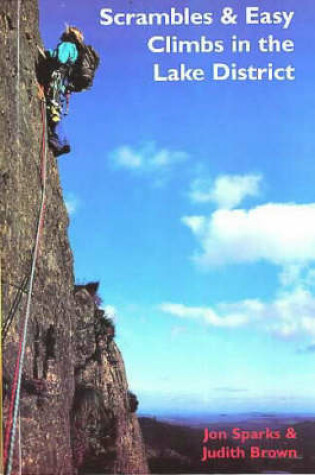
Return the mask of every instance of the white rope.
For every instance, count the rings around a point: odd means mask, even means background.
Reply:
[[[24,325],[23,332],[22,348],[21,353],[16,393],[14,407],[12,431],[9,450],[8,465],[6,475],[11,475],[13,460],[17,421],[19,409],[20,395],[22,376],[27,338],[28,324],[30,317],[33,286],[40,240],[41,224],[44,219],[46,191],[46,173],[47,149],[45,145],[45,153],[43,167],[43,181],[42,198],[35,245],[32,263],[28,292]],[[46,114],[43,114],[45,125],[45,130],[47,134],[46,123]]]
[[[17,85],[19,89],[20,79],[20,20],[21,4],[21,0],[17,0],[17,30],[18,34],[17,41]]]
[[[46,188],[47,146],[46,148],[47,138],[46,105],[42,105],[45,109],[43,115],[45,135],[43,139],[44,153],[42,168],[42,194],[35,245],[33,255],[32,264],[29,283],[24,324],[23,329],[22,343],[17,381],[17,386],[15,396],[12,427],[6,471],[6,475],[11,475],[13,463],[17,424],[18,424],[19,460],[19,475],[22,475],[21,425],[20,408],[20,398],[22,375],[24,363],[28,329],[28,325],[30,317],[33,286],[40,241],[41,229],[44,217],[45,210]],[[20,57],[21,43],[21,0],[17,0],[17,72],[16,89],[17,141],[18,177],[20,183],[20,87],[21,65]],[[20,251],[20,236],[18,233],[18,251]],[[19,204],[19,192],[18,195],[18,210],[20,209]]]
[[[16,47],[17,53],[17,66],[16,89],[16,106],[17,138],[17,165],[18,170],[17,171],[18,183],[20,183],[20,123],[20,40],[21,42],[20,33],[20,29],[21,25],[20,21],[21,11],[21,0],[17,0],[17,43]],[[20,233],[18,232],[17,242],[18,246],[18,255],[20,255]],[[18,208],[18,214],[20,211],[20,200],[19,193],[17,193]]]
[[[17,33],[16,56],[17,71],[16,80],[16,126],[17,134],[16,138],[17,142],[17,171],[18,183],[20,183],[20,28],[21,24],[20,22],[21,4],[21,0],[17,0]],[[17,240],[18,250],[18,255],[20,255],[20,233],[18,232]],[[19,213],[20,208],[20,204],[19,193],[17,193],[17,200],[18,204],[17,208]],[[12,461],[11,464],[11,468],[8,468],[7,473],[10,474],[12,467]],[[20,419],[19,421],[19,445],[20,443]],[[22,469],[19,465],[19,471]],[[10,460],[7,464],[10,465]],[[14,449],[14,442],[13,444],[13,451]],[[11,446],[10,451],[11,453]],[[13,458],[13,452],[12,455]]]
[[[18,439],[19,447],[19,475],[22,475],[22,450],[21,433],[21,421],[20,408],[19,410],[19,441]]]
[[[17,98],[17,148],[18,170],[18,179],[20,183],[20,40],[21,42],[20,33],[20,24],[21,4],[21,0],[17,0],[17,51],[17,92],[16,90]],[[23,475],[22,474],[21,437],[21,427],[20,408],[19,410],[19,475]],[[18,235],[18,246],[20,242],[20,232]],[[18,202],[18,210],[20,213],[20,207]],[[20,247],[17,248],[20,250]],[[19,198],[19,192],[18,195]]]

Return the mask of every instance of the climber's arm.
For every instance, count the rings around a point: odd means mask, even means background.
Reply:
[[[38,45],[37,44],[37,48],[41,56],[45,59],[47,58],[46,52]]]

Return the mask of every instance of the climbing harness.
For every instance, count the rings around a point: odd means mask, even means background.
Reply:
[[[51,81],[49,87],[48,93],[51,98],[51,101],[57,104],[59,99],[59,95],[63,88],[63,80],[61,72],[62,71],[56,70],[52,73]]]
[[[62,77],[60,71],[53,71],[51,79],[48,89],[47,94],[48,99],[47,109],[49,113],[50,121],[54,123],[58,123],[61,119],[62,111],[63,107],[60,101],[60,94],[63,86],[62,81]]]
[[[12,386],[10,405],[5,431],[4,452],[4,466],[6,475],[11,475],[13,464],[13,459],[17,426],[19,417],[20,399],[21,386],[27,338],[28,326],[30,315],[33,286],[40,241],[43,227],[45,212],[46,188],[47,160],[47,154],[46,143],[47,137],[46,114],[46,102],[44,98],[42,102],[42,120],[43,124],[42,137],[41,182],[42,180],[42,195],[37,228],[36,237],[30,276],[28,283],[28,289],[25,316],[19,341],[19,347]]]
[[[49,113],[49,119],[51,122],[56,124],[61,121],[62,116],[66,116],[69,112],[70,96],[70,92],[68,88],[68,79],[70,72],[70,66],[64,66],[64,70],[60,70],[60,69],[53,71],[49,85],[47,89],[46,97],[48,98],[47,103],[47,109]]]

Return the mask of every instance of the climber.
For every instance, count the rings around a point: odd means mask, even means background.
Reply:
[[[91,46],[88,46],[83,43],[84,39],[83,33],[77,28],[73,26],[68,26],[62,35],[60,41],[55,50],[49,50],[44,53],[45,59],[39,68],[39,82],[43,83],[47,106],[49,144],[56,157],[70,152],[70,146],[68,140],[61,137],[61,133],[60,129],[62,117],[68,114],[69,100],[71,92],[79,92],[92,87],[95,71],[99,64],[99,57]]]

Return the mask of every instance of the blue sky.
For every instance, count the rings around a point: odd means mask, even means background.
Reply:
[[[101,56],[101,64],[92,91],[71,96],[70,115],[63,123],[72,145],[72,153],[59,159],[63,189],[71,213],[70,237],[75,259],[75,272],[78,281],[100,280],[102,298],[109,311],[115,313],[118,341],[125,359],[130,386],[139,396],[142,413],[239,412],[248,410],[297,411],[314,411],[315,297],[315,205],[314,188],[315,166],[315,56],[314,5],[308,0],[302,4],[292,0],[258,1],[261,10],[295,10],[295,17],[290,28],[245,26],[241,16],[245,6],[254,6],[248,0],[227,2],[241,14],[238,26],[171,27],[103,26],[99,24],[99,9],[107,7],[117,12],[168,11],[171,6],[181,9],[188,5],[192,11],[213,11],[216,15],[225,4],[221,1],[160,2],[126,1],[40,0],[41,31],[46,47],[54,47],[65,23],[77,25],[85,32],[86,41],[94,46]],[[297,79],[293,82],[249,82],[157,83],[152,80],[152,64],[158,61],[164,69],[178,66],[181,62],[210,71],[212,61],[264,65],[270,61],[279,66],[295,64]],[[149,53],[145,43],[154,35],[174,35],[182,39],[195,39],[203,35],[226,40],[233,33],[253,41],[268,34],[295,40],[296,50],[291,54],[262,54],[255,51],[242,57],[226,52],[222,55],[196,54],[171,55]]]

